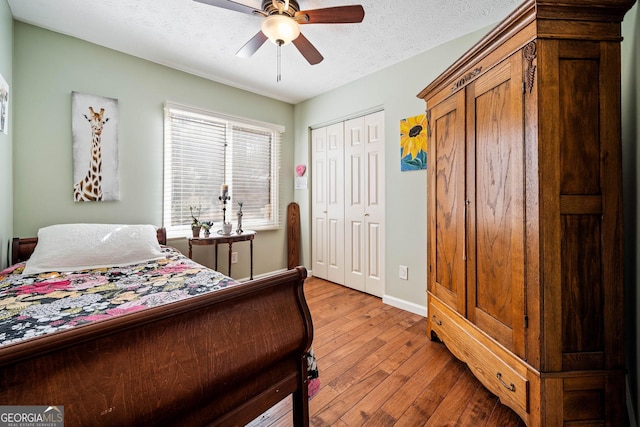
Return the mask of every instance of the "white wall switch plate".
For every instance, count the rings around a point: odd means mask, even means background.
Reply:
[[[408,280],[408,267],[406,266],[400,265],[399,268],[399,278],[403,280]]]

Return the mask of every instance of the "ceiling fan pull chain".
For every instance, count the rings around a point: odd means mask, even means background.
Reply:
[[[278,43],[277,46],[277,82],[280,82],[281,80],[281,49],[282,43]]]

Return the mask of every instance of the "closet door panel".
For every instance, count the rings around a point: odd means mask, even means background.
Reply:
[[[344,284],[345,274],[344,247],[345,249],[344,234],[345,229],[344,220],[344,134],[342,122],[327,127],[327,179],[327,219],[328,223],[327,244],[328,254],[327,279],[335,283]]]
[[[365,136],[364,117],[359,117],[345,122],[345,221],[347,225],[345,239],[346,243],[345,250],[347,257],[347,264],[345,268],[345,285],[354,289],[365,291],[366,266],[364,245],[365,241],[365,223],[364,219],[365,203],[365,154],[364,150]]]
[[[365,292],[380,297],[384,295],[384,276],[385,272],[384,263],[385,231],[384,233],[385,199],[384,176],[385,178],[384,159],[385,139],[384,112],[382,111],[364,116],[366,135],[364,150],[366,158],[365,180],[366,196],[366,203],[364,213],[364,221],[367,231],[365,236],[364,249],[367,255],[365,286]]]
[[[311,169],[312,179],[312,271],[313,275],[324,279],[328,279],[327,272],[328,258],[327,245],[327,235],[328,231],[327,224],[327,151],[326,128],[313,129],[311,133],[312,145],[312,165]]]

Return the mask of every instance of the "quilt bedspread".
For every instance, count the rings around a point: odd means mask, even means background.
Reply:
[[[44,273],[37,275],[22,275],[25,263],[19,263],[0,272],[0,347],[42,335],[63,330],[188,298],[239,284],[240,283],[216,271],[201,266],[171,247],[163,247],[166,258],[141,264],[68,273]]]

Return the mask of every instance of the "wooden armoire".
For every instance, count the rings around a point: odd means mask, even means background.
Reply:
[[[428,333],[443,342],[455,356],[467,363],[476,377],[530,426],[593,425],[621,426],[626,425],[623,306],[621,140],[621,21],[635,0],[528,0],[417,95],[425,100],[428,123],[427,225]]]

